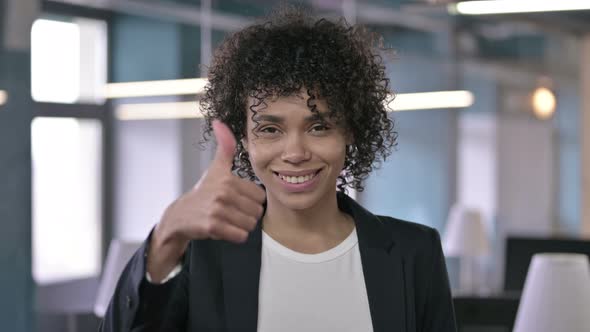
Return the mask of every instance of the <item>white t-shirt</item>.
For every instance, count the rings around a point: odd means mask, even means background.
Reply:
[[[280,244],[263,231],[258,317],[258,332],[316,332],[327,332],[331,331],[346,332],[373,331],[357,236],[355,228],[346,239],[334,248],[318,254],[305,254],[294,251]]]

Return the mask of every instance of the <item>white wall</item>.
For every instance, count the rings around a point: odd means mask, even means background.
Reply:
[[[581,225],[580,230],[583,236],[590,237],[590,66],[587,59],[590,55],[590,34],[586,34],[582,40],[582,49],[580,53],[581,78],[580,83],[581,106],[580,119],[580,129],[582,134],[581,141],[581,170],[580,174],[582,185],[580,202],[581,208],[580,215]]]
[[[519,234],[549,236],[553,234],[554,228],[554,217],[556,202],[556,190],[554,185],[555,171],[553,128],[550,121],[539,121],[527,116],[501,116],[499,120],[498,139],[500,148],[498,156],[499,170],[498,187],[498,218],[507,234]]]
[[[203,142],[202,135],[202,128],[204,121],[203,119],[186,119],[181,122],[181,134],[182,140],[181,144],[182,154],[182,191],[189,191],[197,182],[208,167],[214,155],[215,149],[215,145],[212,138],[209,142]]]
[[[554,215],[556,207],[555,168],[557,162],[554,157],[553,127],[550,121],[539,121],[526,114],[500,112],[496,113],[482,112],[462,112],[459,121],[457,177],[458,202],[468,206],[481,209],[492,245],[491,254],[483,260],[483,283],[493,290],[500,290],[503,282],[504,252],[504,242],[509,235],[528,235],[551,236],[555,229]]]
[[[458,156],[457,169],[457,200],[459,204],[480,209],[489,230],[493,231],[493,219],[496,214],[497,205],[498,169],[496,161],[498,148],[496,139],[497,131],[497,124],[494,113],[477,113],[463,112],[459,118],[458,123],[458,131],[457,152]]]
[[[116,196],[114,210],[114,237],[129,240],[143,240],[148,235],[150,230],[159,220],[166,207],[181,194],[181,146],[180,125],[178,120],[158,120],[156,121],[120,121],[116,123],[117,136],[115,150],[115,192]]]

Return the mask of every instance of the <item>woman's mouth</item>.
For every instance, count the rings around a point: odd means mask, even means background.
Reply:
[[[284,181],[294,184],[303,183],[308,181],[312,179],[317,173],[316,171],[315,173],[311,173],[306,175],[300,176],[289,176],[278,173],[276,174]]]
[[[298,173],[290,172],[287,174],[279,172],[273,172],[281,181],[285,185],[290,189],[295,189],[296,191],[305,190],[309,188],[309,186],[316,182],[315,179],[322,169],[317,169],[319,170],[314,170],[307,173],[297,172]]]

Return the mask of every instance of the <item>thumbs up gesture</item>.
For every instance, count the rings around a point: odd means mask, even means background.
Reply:
[[[212,126],[218,145],[214,159],[205,173],[194,187],[175,201],[166,209],[162,218],[152,235],[148,256],[147,267],[149,274],[154,281],[158,281],[164,278],[178,262],[190,241],[194,239],[207,239],[224,240],[236,243],[242,243],[247,239],[248,233],[254,229],[263,212],[263,205],[265,198],[265,190],[248,180],[240,178],[231,172],[236,146],[236,140],[230,129],[224,124],[218,121],[213,121]]]

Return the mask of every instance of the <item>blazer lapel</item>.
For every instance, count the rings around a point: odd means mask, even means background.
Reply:
[[[261,261],[262,228],[260,220],[256,228],[250,233],[247,241],[243,244],[238,244],[226,243],[222,248],[222,277],[225,312],[225,318],[227,331],[257,331],[259,284]]]
[[[356,225],[363,270],[367,292],[374,332],[396,331],[397,332],[406,331],[406,317],[404,268],[401,254],[395,243],[390,229],[376,216],[369,212],[349,197],[343,194],[339,194],[339,205],[342,210],[352,215],[355,221]]]

